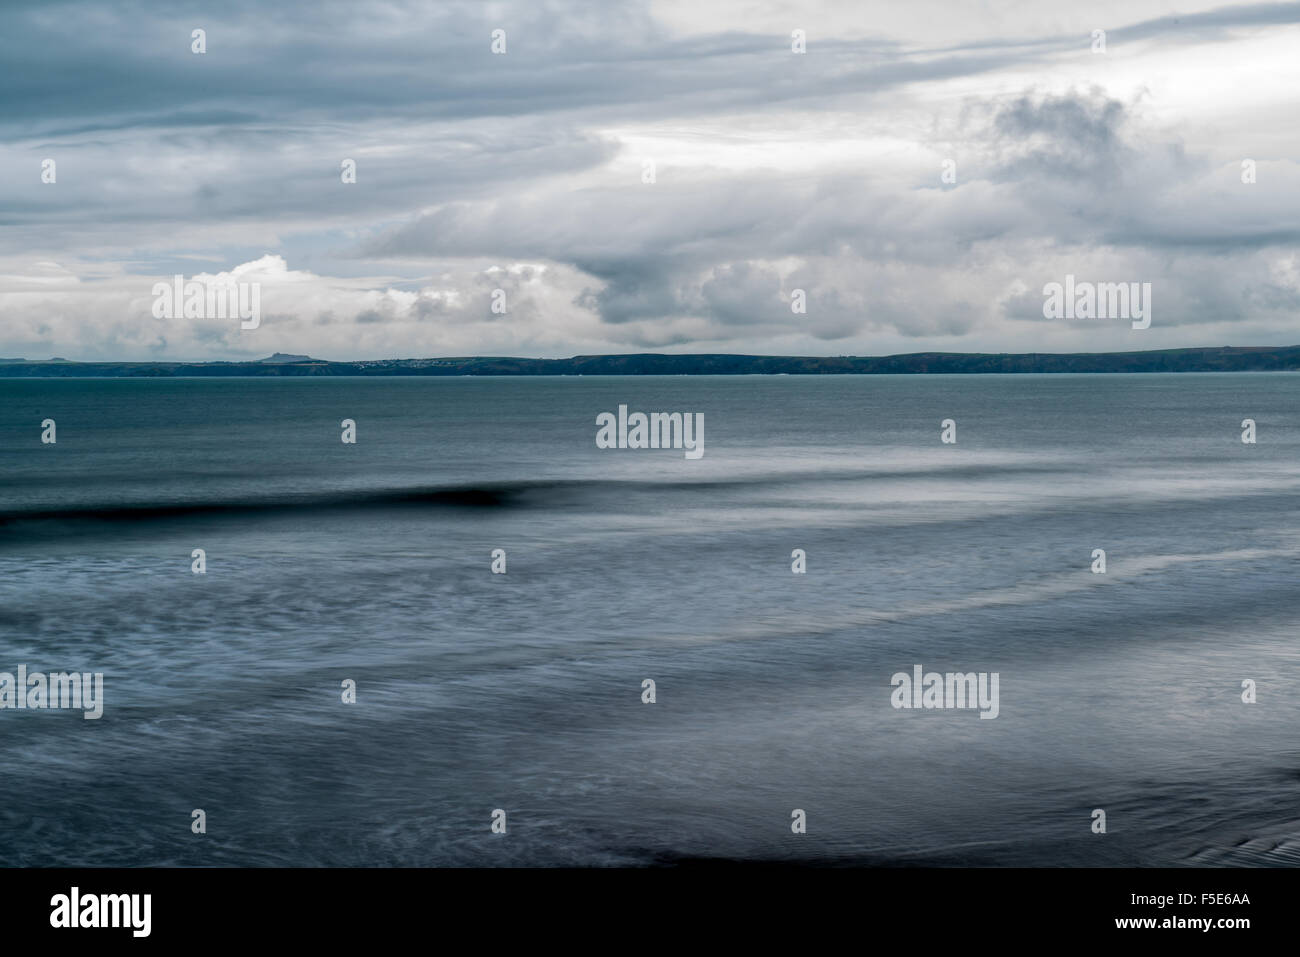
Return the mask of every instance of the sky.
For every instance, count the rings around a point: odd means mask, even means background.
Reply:
[[[338,360],[473,355],[539,356],[642,352],[861,355],[919,352],[1071,352],[1300,343],[1300,122],[1300,3],[1024,2],[673,0],[582,2],[78,2],[6,0],[0,10],[0,356],[94,360],[240,360],[287,352]],[[226,318],[157,318],[154,285],[174,277],[258,284],[262,319],[255,330]],[[1044,318],[1044,286],[1071,275],[1079,282],[1151,283],[1151,326],[1137,330],[1124,318]]]

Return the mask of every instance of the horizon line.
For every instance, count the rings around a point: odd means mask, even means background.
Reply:
[[[378,358],[327,359],[303,354],[277,352],[262,358],[216,359],[117,359],[69,359],[60,355],[44,359],[29,359],[25,357],[0,357],[0,364],[135,365],[256,365],[283,364],[353,364],[368,363],[506,361],[538,363],[556,363],[589,360],[642,358],[676,360],[705,359],[792,360],[881,360],[938,357],[1056,358],[1137,356],[1170,353],[1211,352],[1258,352],[1300,350],[1300,344],[1286,345],[1240,346],[1227,345],[1170,347],[1159,349],[1070,352],[943,351],[935,350],[877,355],[714,352],[667,353],[663,352],[585,353],[557,357],[482,354],[434,356],[394,356]]]

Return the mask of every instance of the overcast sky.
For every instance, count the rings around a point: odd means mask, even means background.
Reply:
[[[1300,343],[1300,122],[1300,4],[1179,2],[783,2],[702,0],[482,3],[14,2],[0,4],[0,357],[95,359],[239,359],[286,351],[336,359],[486,354],[536,356],[652,351],[840,355],[932,351],[1084,351]],[[263,322],[255,331],[225,319],[154,319],[152,284],[178,273],[261,283]],[[1118,319],[1044,319],[1042,286],[1070,274],[1080,281],[1152,283],[1152,326],[1141,331]],[[793,290],[806,291],[807,314],[791,312]],[[505,290],[506,314],[492,313],[492,290]],[[806,54],[792,53],[792,30],[806,32]],[[343,160],[356,160],[357,182],[342,183]],[[196,28],[206,30],[206,54],[191,52]],[[491,52],[494,29],[505,30],[506,53]],[[55,160],[56,182],[41,182],[45,159]],[[1256,183],[1242,183],[1245,159],[1254,160]],[[1105,30],[1105,53],[1094,52],[1093,31]]]

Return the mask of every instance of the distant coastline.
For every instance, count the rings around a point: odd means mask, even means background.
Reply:
[[[1300,371],[1300,345],[1281,347],[1207,347],[1132,352],[1056,354],[1048,353],[919,353],[877,357],[839,356],[765,356],[726,354],[628,354],[579,356],[562,359],[483,357],[330,361],[279,353],[263,360],[203,362],[148,361],[138,362],[80,362],[63,359],[35,360],[0,358],[0,378],[114,377],[303,376],[463,376],[662,375],[991,374]]]

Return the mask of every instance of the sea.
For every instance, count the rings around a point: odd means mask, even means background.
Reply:
[[[11,866],[668,866],[711,861],[883,866],[1300,866],[1300,375],[1221,374],[0,379],[0,673],[102,673],[102,717],[72,708],[0,708],[0,864]],[[703,451],[597,447],[598,416],[619,410],[703,415]],[[998,675],[997,717],[969,707],[897,707],[895,675],[922,672]]]

